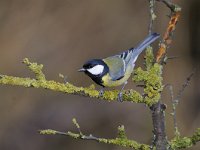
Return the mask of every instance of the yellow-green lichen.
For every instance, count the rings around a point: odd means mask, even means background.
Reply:
[[[198,128],[195,133],[192,137],[192,140],[193,144],[196,144],[196,142],[200,141],[200,128]]]
[[[127,139],[126,132],[125,134],[125,129],[124,125],[122,125],[118,127],[118,138],[125,139]]]
[[[80,129],[80,127],[75,117],[74,119],[73,117],[72,121],[75,126],[79,129]]]
[[[145,96],[144,100],[147,105],[152,106],[150,105],[157,103],[160,98],[160,93],[163,89],[162,80],[162,75],[161,77],[162,71],[162,66],[156,63],[147,71],[142,70],[140,67],[135,70],[134,73],[133,80],[136,82],[143,82],[144,84],[144,96]]]
[[[112,101],[117,100],[119,91],[115,90],[111,91],[105,91],[103,95],[104,96],[100,96],[98,90],[95,90],[93,86],[87,87],[86,88],[74,86],[73,84],[69,83],[61,83],[51,80],[43,80],[45,79],[39,80],[28,78],[24,78],[9,76],[5,75],[1,75],[0,80],[0,84],[9,85],[14,85],[28,87],[40,88],[47,89],[54,91],[57,91],[69,94],[79,95],[91,97],[101,99],[107,100],[108,101]],[[141,95],[137,92],[132,90],[126,90],[128,91],[124,91],[123,98],[124,101],[129,101],[138,103],[142,103],[144,102]]]
[[[141,82],[144,84],[144,100],[146,104],[150,106],[158,102],[161,96],[160,95],[160,94],[163,89],[162,80],[162,67],[160,64],[154,63],[154,58],[153,51],[152,47],[148,46],[146,50],[145,60],[145,64],[146,70],[144,70],[141,68],[140,67],[134,70],[133,82],[134,81],[138,83]]]
[[[30,70],[34,72],[37,80],[45,80],[45,76],[42,71],[43,65],[41,64],[34,63],[30,62],[28,58],[24,58],[23,61],[23,63],[27,65]]]
[[[146,49],[145,61],[145,65],[147,69],[147,71],[150,70],[150,69],[153,65],[154,61],[153,48],[150,46],[149,45]]]
[[[126,99],[128,101],[138,103],[145,103],[145,102],[141,94],[138,92],[131,89],[132,90],[125,91],[123,95],[123,100]]]
[[[194,145],[198,142],[200,141],[200,128],[198,128],[195,132],[193,136],[189,137],[183,137],[177,136],[173,139],[170,141],[170,148],[173,150],[181,149],[186,148],[188,148]]]
[[[68,137],[69,136],[76,139],[80,138],[82,136],[79,134],[73,133],[69,131],[67,133]]]
[[[58,132],[57,131],[50,129],[46,129],[44,130],[40,130],[39,133],[44,135],[48,134],[46,135],[54,135]]]
[[[99,139],[99,142],[109,144],[118,145],[120,146],[132,148],[136,150],[150,150],[150,146],[145,144],[140,144],[135,141],[131,140],[118,138],[114,139],[105,139],[101,138],[103,139]]]
[[[184,148],[191,147],[192,146],[192,142],[190,138],[186,137],[180,138],[181,137],[177,137],[173,139],[170,143],[170,148],[173,150],[181,149]]]

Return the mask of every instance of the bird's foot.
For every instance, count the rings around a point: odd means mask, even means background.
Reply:
[[[121,91],[118,95],[118,102],[123,102],[123,99],[122,97],[123,95]]]
[[[102,97],[104,93],[104,90],[102,88],[99,92],[99,96]]]

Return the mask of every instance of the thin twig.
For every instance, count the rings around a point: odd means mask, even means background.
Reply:
[[[149,6],[150,14],[149,12],[150,17],[150,21],[148,31],[150,36],[151,32],[152,34],[154,19],[155,21],[156,16],[154,12],[155,0],[149,0]]]
[[[166,30],[163,37],[158,51],[157,52],[156,58],[156,62],[159,63],[163,64],[165,59],[167,50],[172,42],[173,34],[176,28],[176,26],[180,16],[180,12],[176,12],[172,13],[172,14]]]
[[[186,79],[186,80],[182,86],[182,87],[179,91],[177,95],[176,100],[180,101],[178,100],[180,100],[182,96],[184,91],[189,84],[196,71],[196,69],[194,69]]]
[[[176,59],[181,57],[179,56],[171,56],[166,59]]]
[[[162,2],[169,8],[171,8],[169,9],[173,12],[181,11],[181,7],[176,4],[173,3],[169,0],[158,0],[156,1]]]
[[[167,50],[172,42],[172,40],[173,34],[176,28],[176,25],[179,19],[181,10],[181,7],[173,3],[169,0],[158,0],[156,1],[162,2],[168,7],[169,7],[171,11],[170,20],[168,24],[168,26],[165,32],[162,40],[158,51],[157,50],[156,61],[158,63],[165,64],[164,60],[165,60]]]
[[[180,131],[179,133],[176,117],[177,119],[176,112],[176,108],[185,90],[195,73],[196,69],[194,69],[190,75],[186,78],[186,80],[182,86],[182,87],[179,91],[177,96],[176,97],[175,99],[174,97],[174,93],[173,86],[170,84],[165,85],[165,87],[169,89],[171,98],[172,106],[172,112],[171,114],[173,117],[174,130],[175,136],[179,136],[178,137],[180,136]]]
[[[83,135],[82,130],[81,132],[80,126],[77,121],[76,118],[73,118],[72,121],[74,125],[75,125],[78,130],[80,135]]]
[[[174,98],[173,86],[171,84],[167,84],[165,87],[169,89],[171,98],[172,106],[172,113],[170,114],[174,117],[173,118],[174,132],[175,136],[180,136],[180,131],[179,133],[176,117],[177,119],[176,114],[176,107],[178,103],[177,102]]]

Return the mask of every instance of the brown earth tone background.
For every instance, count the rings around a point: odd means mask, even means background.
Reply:
[[[78,86],[88,86],[93,83],[88,77],[83,74],[77,72],[84,62],[91,58],[101,58],[115,54],[134,46],[147,35],[149,18],[148,0],[56,0],[0,0],[0,73],[4,74],[25,77],[34,75],[21,63],[23,58],[27,57],[36,62],[44,64],[44,69],[47,79],[51,79],[62,82],[62,79],[58,77],[59,72],[66,75],[68,81]],[[75,116],[81,126],[83,132],[101,137],[111,138],[116,136],[117,128],[121,124],[125,125],[128,137],[137,141],[149,144],[151,143],[152,129],[151,113],[149,109],[142,104],[95,101],[83,97],[67,95],[42,89],[5,86],[0,85],[0,149],[3,150],[58,150],[71,150],[75,149],[92,150],[122,150],[123,148],[110,145],[101,144],[91,141],[82,141],[60,136],[48,136],[40,135],[36,132],[40,129],[50,128],[65,131],[70,130],[77,131],[71,121]],[[172,45],[169,50],[169,56],[179,56],[178,59],[170,60],[165,67],[164,72],[164,84],[169,83],[173,85],[176,94],[187,77],[192,71],[194,67],[198,67],[200,63],[200,0],[174,0],[174,2],[179,4],[183,9],[180,20],[177,27]],[[178,126],[181,132],[182,136],[188,136],[192,134],[196,128],[200,126],[200,88],[199,69],[184,93],[177,110],[177,114]],[[156,9],[157,19],[154,26],[154,30],[162,35],[167,26],[169,10],[161,3],[156,3]],[[170,114],[172,110],[169,91],[164,89],[162,100],[167,106],[166,118],[167,134],[169,139],[173,137],[173,123]],[[143,58],[143,53],[137,61],[137,66],[142,66]],[[131,81],[126,88],[142,89],[136,87]],[[200,150],[199,142],[195,147],[189,150]],[[153,45],[157,46],[158,42]]]

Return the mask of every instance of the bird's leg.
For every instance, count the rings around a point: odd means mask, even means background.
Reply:
[[[100,89],[102,90],[99,91],[99,96],[102,97],[104,93],[104,87]]]
[[[125,85],[129,82],[125,81],[127,82],[124,82],[123,86],[118,95],[118,100],[119,102],[123,102],[122,95],[122,90],[123,92]]]

